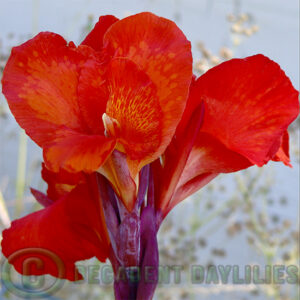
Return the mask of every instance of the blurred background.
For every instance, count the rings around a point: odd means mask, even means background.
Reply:
[[[281,299],[286,300],[299,299],[299,285],[291,284],[243,284],[239,285],[231,283],[231,277],[228,284],[192,284],[191,279],[191,265],[201,265],[207,269],[213,265],[237,265],[241,269],[241,278],[246,265],[261,267],[263,278],[265,265],[299,265],[299,120],[290,127],[290,151],[293,168],[288,168],[281,164],[273,162],[262,168],[255,167],[233,174],[221,175],[199,192],[176,207],[168,217],[159,233],[160,265],[183,265],[180,284],[175,284],[171,275],[171,283],[160,284],[156,293],[156,299]],[[104,1],[100,0],[0,0],[0,78],[12,46],[18,45],[41,31],[53,31],[78,44],[95,23],[100,15],[113,14],[120,18],[143,11],[150,11],[175,21],[192,42],[194,59],[194,70],[196,74],[201,75],[210,68],[233,57],[242,57],[262,53],[279,63],[299,91],[299,2],[295,0],[117,0]],[[0,231],[9,226],[11,220],[25,215],[40,208],[28,191],[30,186],[45,191],[46,187],[40,176],[41,151],[31,140],[27,139],[9,111],[4,97],[0,94]],[[53,299],[113,299],[111,285],[98,285],[85,283],[75,284],[65,282],[62,289],[49,297]],[[15,299],[15,296],[7,291],[4,284],[0,289],[0,299]],[[94,260],[81,264],[94,263]]]

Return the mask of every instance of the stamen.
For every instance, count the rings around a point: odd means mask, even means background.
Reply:
[[[102,118],[105,130],[105,132],[104,133],[106,137],[116,137],[118,134],[120,127],[120,126],[119,122],[115,119],[109,116],[105,113],[103,113]]]

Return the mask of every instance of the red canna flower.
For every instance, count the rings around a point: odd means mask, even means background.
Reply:
[[[169,143],[181,118],[184,109],[192,74],[192,60],[190,44],[177,26],[172,22],[149,13],[143,13],[118,21],[115,17],[107,16],[100,18],[98,23],[80,46],[76,47],[72,42],[68,44],[62,37],[54,33],[44,32],[18,47],[14,47],[4,71],[2,80],[3,92],[7,99],[9,106],[17,121],[26,132],[43,150],[45,162],[48,168],[55,172],[65,169],[71,172],[84,171],[90,173],[98,170],[108,159],[115,148],[125,154],[131,177],[135,180],[139,170],[162,154]],[[134,196],[122,195],[125,205],[132,209]],[[103,172],[112,177],[109,164]]]
[[[64,265],[62,273],[46,259],[43,269],[29,269],[26,274],[49,274],[74,281],[82,277],[75,270],[75,262],[95,256],[102,261],[109,257],[116,275],[120,267],[125,269],[126,281],[114,280],[115,299],[152,299],[158,279],[158,251],[156,235],[162,221],[174,206],[209,182],[219,174],[233,172],[255,165],[261,167],[270,160],[281,161],[290,167],[288,127],[299,114],[298,94],[287,77],[277,64],[260,54],[243,59],[234,59],[215,67],[199,78],[192,77],[192,60],[190,44],[177,26],[172,22],[149,13],[142,13],[120,20],[112,16],[101,17],[93,30],[78,47],[55,34],[47,32],[41,33],[31,40],[13,49],[3,75],[3,92],[18,123],[37,144],[43,148],[44,161],[42,176],[48,184],[47,195],[32,189],[32,194],[46,208],[13,222],[11,227],[3,232],[2,251],[8,259],[17,251],[29,248],[43,248],[55,253]],[[139,281],[131,283],[129,274],[139,268],[143,271],[150,266],[154,268],[150,283],[143,272]],[[23,256],[9,260],[22,275],[26,272],[22,268],[25,260],[38,255],[27,251]]]

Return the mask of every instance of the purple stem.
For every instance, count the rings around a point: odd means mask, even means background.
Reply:
[[[97,175],[97,179],[100,196],[103,203],[104,214],[109,235],[111,242],[111,252],[109,258],[112,264],[115,276],[114,288],[116,300],[134,300],[138,299],[145,300],[151,300],[153,296],[158,280],[158,248],[156,236],[157,232],[157,225],[156,214],[154,206],[154,188],[152,172],[148,166],[142,169],[140,176],[140,181],[137,199],[137,205],[131,212],[127,211],[122,202],[115,194],[108,180],[102,175]],[[147,206],[145,199],[147,189],[148,187],[147,200]],[[122,271],[124,276],[118,276]]]
[[[117,248],[116,239],[119,229],[120,219],[119,214],[117,208],[115,208],[113,202],[114,202],[114,198],[109,190],[110,185],[106,178],[100,174],[96,174],[97,181],[100,198],[102,202],[103,209],[105,220],[106,225],[108,232],[111,244],[112,247],[115,253],[117,252]]]
[[[141,279],[138,286],[137,295],[137,299],[151,300],[154,294],[158,281],[158,270],[159,258],[157,238],[157,231],[155,217],[155,211],[153,207],[147,206],[143,211],[141,215],[141,247],[142,251],[141,256]]]

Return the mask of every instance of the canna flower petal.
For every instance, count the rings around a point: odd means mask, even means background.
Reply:
[[[101,51],[103,46],[103,37],[106,32],[110,27],[113,24],[118,20],[117,18],[111,15],[107,15],[105,16],[101,16],[91,32],[89,33],[81,44],[82,45],[86,45],[92,48],[97,51]]]
[[[16,119],[34,141],[43,148],[46,165],[57,173],[61,167],[72,172],[82,171],[91,172],[97,170],[114,148],[115,141],[105,138],[104,132],[100,135],[91,135],[78,103],[77,93],[80,67],[94,51],[85,45],[77,48],[73,45],[67,45],[66,41],[60,36],[55,34],[46,32],[38,35],[34,38],[20,46],[13,49],[12,54],[5,68],[2,82],[3,86],[3,91],[8,101],[10,108]]]
[[[3,92],[6,97],[10,108],[18,123],[26,132],[38,145],[42,146],[55,136],[55,131],[61,126],[65,126],[71,129],[82,132],[84,126],[77,100],[77,88],[79,72],[78,68],[80,63],[85,60],[87,55],[86,51],[77,49],[67,44],[65,40],[60,36],[56,34],[48,32],[43,32],[20,46],[13,48],[11,55],[4,70],[2,80]]]
[[[63,129],[56,132],[57,137],[51,142],[45,144],[44,153],[44,159],[48,168],[55,172],[59,172],[60,168],[67,170],[69,172],[74,172],[76,173],[82,171],[90,173],[98,169],[104,163],[115,147],[116,141],[99,135],[89,135],[83,134],[67,129]]]
[[[152,154],[150,158],[145,160],[143,164],[150,162],[157,158],[165,149],[171,140],[172,137],[183,113],[192,76],[192,58],[190,42],[186,38],[180,29],[172,21],[158,17],[150,13],[142,13],[125,18],[113,24],[108,30],[104,36],[104,46],[111,55],[115,57],[124,57],[133,61],[140,69],[146,73],[157,89],[157,95],[162,113],[161,139],[156,139],[156,151]]]
[[[91,132],[104,134],[104,128],[102,120],[102,116],[105,111],[106,105],[109,95],[108,89],[105,83],[106,83],[105,73],[107,70],[105,63],[108,63],[109,58],[103,49],[103,36],[110,27],[113,24],[119,20],[110,14],[105,16],[101,16],[91,32],[87,36],[81,44],[81,45],[85,45],[90,47],[97,51],[101,52],[101,54],[97,55],[95,59],[89,59],[81,70],[78,89],[78,100],[80,109]]]
[[[107,128],[108,136],[112,136],[118,139],[120,151],[124,151],[130,160],[143,161],[142,165],[147,164],[159,147],[162,136],[162,126],[163,118],[162,109],[160,105],[156,87],[144,71],[141,71],[134,63],[127,59],[116,58],[111,61],[110,67],[109,82],[110,96],[106,108],[106,113],[109,118],[116,121],[115,128],[111,131]]]
[[[272,159],[274,161],[281,161],[287,166],[292,167],[291,163],[290,165],[289,147],[289,135],[288,131],[286,131],[281,138],[281,145],[279,149],[275,155]]]
[[[287,126],[296,118],[299,113],[298,93],[293,87],[290,81],[277,64],[269,59],[261,55],[256,55],[245,59],[234,59],[224,63],[212,69],[192,83],[190,95],[183,117],[176,131],[177,144],[186,143],[184,133],[193,125],[191,116],[197,106],[203,102],[205,106],[203,125],[198,133],[181,176],[172,192],[168,191],[169,185],[159,187],[162,194],[170,194],[166,199],[161,197],[160,201],[165,209],[165,213],[169,212],[171,208],[206,184],[220,173],[234,172],[255,165],[261,166],[271,160],[281,161],[289,165]],[[166,171],[172,167],[165,166]],[[170,147],[174,144],[173,140]]]
[[[99,171],[114,150],[125,154],[129,172],[131,185],[120,193],[118,189],[126,182],[116,176],[113,185],[119,196],[128,208],[133,208],[136,198],[136,190],[138,182],[138,173],[144,165],[148,164],[161,155],[170,141],[184,109],[192,76],[192,60],[190,43],[176,25],[172,22],[149,13],[143,13],[119,21],[113,16],[101,17],[95,27],[78,48],[72,42],[68,45],[61,36],[51,33],[41,33],[31,40],[14,49],[5,70],[3,78],[3,91],[17,120],[31,138],[42,148],[46,167],[57,174],[63,170],[76,173],[83,171],[89,173]],[[109,169],[101,171],[113,176],[115,166],[110,164]],[[48,202],[35,190],[32,191],[43,204]]]
[[[257,55],[244,59],[234,59],[224,63],[210,70],[198,79],[195,87],[200,99],[203,99],[206,104],[204,122],[201,131],[211,135],[223,144],[227,148],[243,156],[253,164],[262,166],[268,162],[275,155],[279,148],[282,137],[290,123],[295,120],[299,112],[298,92],[293,87],[290,81],[281,69],[279,65],[262,55]]]
[[[42,163],[42,169],[41,173],[43,180],[48,184],[47,194],[48,198],[55,201],[66,195],[74,189],[77,185],[85,182],[85,176],[83,172],[77,173],[70,173],[63,169],[62,169],[57,173],[53,172],[46,168],[45,163]]]
[[[115,146],[117,150],[126,153],[131,174],[134,180],[142,167],[155,159],[163,152],[170,141],[184,109],[192,74],[192,60],[190,44],[175,23],[148,13],[142,13],[120,21],[112,16],[101,17],[93,30],[77,49],[73,43],[68,44],[61,36],[46,31],[20,46],[13,49],[12,54],[5,68],[2,82],[3,90],[13,114],[18,122],[32,139],[44,149],[44,157],[47,167],[56,172],[63,169],[73,172],[83,171],[88,172],[96,171],[106,160]],[[81,153],[83,158],[79,164]]]
[[[79,79],[78,90],[78,103],[83,116],[90,131],[95,134],[99,134],[104,135],[105,128],[103,122],[102,117],[106,110],[106,107],[109,96],[109,92],[107,84],[107,80],[108,62],[104,61],[102,57],[97,57],[98,59],[93,58],[86,61],[81,70]]]
[[[2,250],[4,254],[19,273],[26,275],[37,275],[48,274],[60,278],[65,278],[72,281],[82,279],[82,276],[76,271],[75,262],[96,256],[100,261],[105,261],[108,256],[109,250],[109,243],[100,205],[99,197],[89,185],[89,183],[79,185],[67,195],[54,202],[45,208],[20,219],[13,221],[10,228],[3,231]],[[24,268],[25,262],[28,258],[34,261],[28,268]],[[39,268],[34,262],[35,261],[41,262]]]
[[[204,104],[200,103],[189,115],[189,122],[185,123],[185,118],[190,107],[187,107],[175,135],[160,160],[155,161],[152,165],[153,174],[156,188],[155,189],[155,204],[158,209],[164,211],[175,191],[179,181],[185,168],[190,154],[193,147],[202,123],[204,115]],[[181,126],[184,122],[186,126],[183,131]]]
[[[146,164],[157,150],[160,144],[162,132],[162,111],[157,94],[157,89],[145,72],[139,69],[137,65],[130,60],[123,58],[114,58],[106,65],[94,60],[89,60],[84,66],[81,73],[79,88],[79,100],[80,106],[84,115],[89,116],[89,126],[101,131],[106,131],[106,136],[118,140],[117,149],[127,154],[128,159]]]

